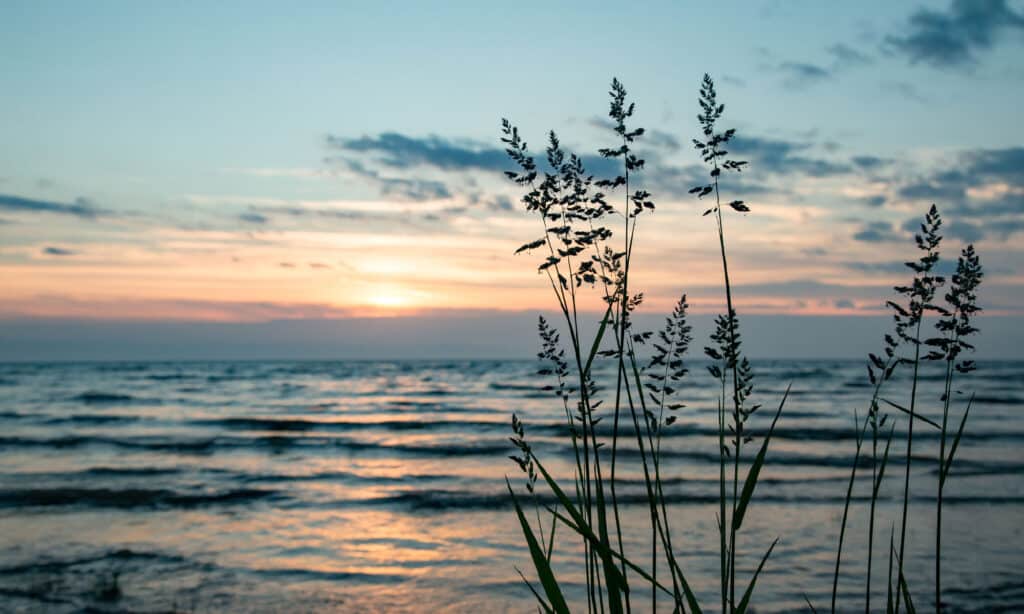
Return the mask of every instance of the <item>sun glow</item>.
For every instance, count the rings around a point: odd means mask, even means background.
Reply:
[[[420,306],[422,302],[421,297],[418,297],[411,289],[389,285],[387,286],[381,286],[367,289],[365,303],[368,306],[381,309],[394,310],[402,310]]]
[[[369,304],[377,307],[388,308],[400,308],[410,306],[410,302],[407,297],[393,293],[382,293],[371,296],[368,300]]]

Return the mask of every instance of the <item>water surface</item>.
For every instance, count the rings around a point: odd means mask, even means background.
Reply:
[[[531,565],[503,485],[506,473],[519,486],[523,477],[509,460],[510,415],[515,412],[525,421],[528,437],[554,472],[567,477],[572,462],[559,401],[541,390],[534,363],[509,361],[411,362],[287,362],[0,364],[0,597],[4,611],[446,611],[533,612],[532,599],[514,570]],[[805,594],[821,609],[828,601],[839,517],[854,450],[853,410],[863,410],[871,393],[860,361],[759,361],[755,401],[775,405],[788,382],[794,387],[741,537],[740,577],[745,578],[776,535],[781,539],[757,587],[758,612],[803,611]],[[947,492],[944,583],[954,611],[1024,611],[1024,414],[1024,362],[984,363],[961,387],[978,395]],[[691,582],[712,609],[717,601],[715,381],[697,364],[690,377],[687,404],[662,444],[674,543]],[[919,427],[907,568],[919,607],[929,604],[937,438]],[[897,430],[876,533],[876,574],[884,575],[890,529],[899,512],[903,416],[897,416]],[[852,511],[848,556],[839,592],[851,611],[862,611],[866,521],[862,502]],[[647,526],[635,453],[625,446],[618,490],[629,526]],[[582,598],[577,551],[563,526],[555,559],[571,598]],[[922,408],[936,416],[938,373],[927,371]],[[645,530],[626,531],[627,552],[645,562]],[[901,381],[889,387],[896,402],[906,402]],[[959,417],[964,398],[957,396],[953,409]],[[753,418],[755,430],[767,421],[768,415]]]

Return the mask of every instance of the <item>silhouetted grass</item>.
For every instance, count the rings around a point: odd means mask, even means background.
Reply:
[[[516,253],[542,251],[538,271],[547,278],[562,316],[557,326],[540,317],[538,326],[541,342],[539,377],[552,378],[542,387],[559,399],[573,451],[572,485],[564,487],[546,468],[527,439],[527,427],[513,415],[513,459],[525,475],[533,521],[509,481],[508,485],[539,587],[519,572],[543,612],[567,612],[569,607],[552,554],[568,538],[555,532],[559,524],[569,529],[582,554],[587,612],[616,613],[642,608],[636,589],[650,590],[650,610],[658,609],[659,593],[670,599],[674,612],[703,611],[677,559],[662,483],[661,437],[684,405],[689,370],[686,355],[692,340],[685,293],[659,333],[635,330],[631,317],[644,298],[630,287],[631,262],[640,219],[656,209],[650,193],[636,186],[645,162],[634,149],[645,130],[627,125],[636,109],[618,79],[611,83],[609,112],[615,145],[598,150],[601,156],[621,162],[620,173],[600,180],[587,173],[581,157],[565,151],[555,132],[549,132],[543,156],[535,157],[513,123],[502,120],[502,141],[517,170],[505,174],[523,189],[525,209],[539,217],[541,235],[518,249]],[[972,347],[965,339],[975,332],[976,291],[983,274],[972,245],[964,248],[944,307],[934,303],[944,278],[933,274],[939,259],[941,217],[933,205],[916,239],[921,258],[906,264],[914,273],[911,285],[894,288],[904,300],[887,302],[894,313],[895,331],[884,336],[884,358],[869,354],[867,367],[872,393],[863,422],[854,411],[856,451],[846,491],[832,583],[831,611],[835,612],[844,540],[862,449],[870,428],[871,447],[867,566],[864,578],[865,610],[870,612],[876,505],[887,467],[896,418],[881,411],[881,402],[898,411],[907,424],[906,456],[898,548],[895,527],[891,529],[886,611],[914,610],[904,572],[914,426],[917,421],[940,430],[935,573],[935,609],[941,610],[941,516],[944,487],[967,419],[969,402],[947,453],[948,426],[954,374],[965,374],[975,367],[959,355]],[[727,148],[736,131],[717,129],[725,110],[708,75],[699,86],[699,137],[692,142],[708,170],[708,182],[689,190],[699,199],[714,200],[702,214],[713,218],[719,246],[726,311],[720,316],[704,352],[712,361],[707,370],[720,383],[717,404],[719,479],[717,523],[721,610],[733,614],[745,613],[753,601],[756,582],[780,537],[768,544],[753,575],[740,587],[736,576],[739,540],[775,428],[790,392],[787,387],[742,480],[740,472],[745,449],[755,438],[747,423],[762,405],[752,403],[754,370],[744,354],[730,275],[724,214],[751,212],[745,201],[724,199],[722,190],[726,175],[746,169],[747,162],[730,158]],[[617,479],[623,460],[619,446],[634,445],[648,512],[650,559],[647,568],[625,552]],[[941,425],[920,414],[918,384],[922,360],[943,360],[946,366]],[[583,338],[580,306],[592,291],[606,304],[593,338]],[[911,368],[908,407],[881,396],[899,366]],[[615,361],[614,382],[597,383],[591,368],[598,357]],[[939,314],[937,338],[921,336],[927,314]],[[637,347],[650,344],[650,360],[641,367]],[[598,422],[611,418],[611,435],[598,436]],[[602,390],[613,404],[603,408]],[[663,565],[670,578],[657,577]],[[538,499],[537,488],[551,492]]]

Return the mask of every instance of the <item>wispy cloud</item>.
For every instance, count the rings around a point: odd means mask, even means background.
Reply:
[[[36,212],[69,215],[90,219],[96,218],[107,214],[107,211],[98,207],[91,200],[80,197],[69,203],[47,200],[40,200],[5,194],[0,194],[0,210],[16,212]]]
[[[955,215],[978,221],[983,220],[989,222],[999,219],[999,224],[1024,222],[1024,146],[1011,148],[970,150],[960,153],[953,164],[922,176],[902,186],[898,192],[899,196],[909,201],[943,201],[950,204],[949,210]],[[1012,224],[1006,228],[1016,227]]]
[[[895,231],[891,223],[880,221],[874,221],[863,224],[861,228],[853,234],[853,238],[858,241],[869,243],[876,243],[896,241],[902,241],[904,237]]]
[[[1005,0],[953,0],[946,10],[919,9],[911,15],[906,25],[901,28],[901,33],[887,36],[884,40],[884,48],[903,56],[912,63],[924,63],[941,69],[970,67],[977,63],[979,53],[989,50],[1005,32],[1024,30],[1024,16],[1012,10]]]
[[[801,86],[814,84],[832,78],[832,71],[819,65],[805,62],[799,62],[787,61],[779,64],[777,68],[784,75],[787,86]]]
[[[849,173],[851,169],[849,165],[806,155],[807,151],[811,148],[811,144],[777,139],[738,136],[731,142],[731,151],[739,156],[748,158],[759,166],[765,172],[785,175],[797,173],[817,177],[831,176]]]
[[[392,189],[400,194],[405,187],[400,178],[384,177],[377,166],[393,170],[430,169],[451,173],[460,173],[474,171],[490,173],[495,176],[514,167],[503,149],[471,139],[455,139],[436,136],[414,137],[394,132],[386,132],[378,135],[349,138],[331,135],[326,138],[328,146],[342,153],[344,163],[352,171],[374,181],[382,182],[382,187],[389,188],[388,181],[398,181]],[[581,154],[580,157],[587,171],[598,176],[611,176],[619,172],[619,162],[593,154]],[[678,142],[668,133],[657,133],[652,143],[665,147],[678,146]],[[542,167],[547,163],[538,157],[538,165]],[[420,186],[429,190],[438,186]]]
[[[59,247],[51,246],[47,246],[41,250],[43,254],[53,256],[72,256],[78,253],[75,251]]]
[[[368,167],[356,160],[345,160],[345,165],[349,171],[375,185],[382,195],[396,197],[413,201],[425,201],[451,198],[453,194],[445,183],[437,180],[405,177],[386,176],[377,170]]]
[[[270,220],[267,216],[251,211],[238,215],[238,219],[241,221],[253,224],[265,224]]]
[[[455,141],[436,136],[417,138],[394,132],[388,132],[373,136],[364,136],[357,138],[349,138],[331,135],[327,137],[328,145],[343,151],[378,154],[383,165],[395,168],[408,168],[419,165],[430,166],[447,170],[476,169],[501,172],[508,169],[510,165],[503,150],[486,146],[469,140]]]
[[[827,48],[826,52],[834,58],[834,69],[839,70],[872,64],[873,60],[864,53],[850,46],[843,43],[838,43]]]

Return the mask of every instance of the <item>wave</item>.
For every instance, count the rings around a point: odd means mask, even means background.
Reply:
[[[99,508],[161,508],[176,507],[183,508],[216,505],[242,504],[277,496],[277,491],[253,489],[241,489],[210,493],[184,493],[162,489],[53,488],[49,489],[36,488],[0,491],[0,507],[15,507],[85,506]]]
[[[247,474],[237,479],[246,483],[307,482],[323,481],[328,482],[350,482],[382,485],[387,484],[408,484],[412,482],[430,482],[434,481],[443,482],[450,482],[460,479],[460,476],[441,474],[418,474],[395,476],[384,476],[364,475],[352,472],[334,471],[295,475],[281,474]]]
[[[510,450],[508,444],[501,442],[483,442],[476,444],[384,444],[329,437],[299,437],[269,436],[248,438],[234,437],[218,437],[190,440],[132,438],[126,439],[98,436],[66,436],[46,439],[6,437],[0,437],[0,447],[50,447],[58,449],[97,445],[110,446],[127,449],[177,453],[208,454],[220,449],[228,450],[249,448],[279,450],[296,447],[388,452],[412,455],[423,455],[439,457],[470,456],[502,456]]]
[[[88,404],[104,404],[128,402],[135,399],[130,395],[95,391],[88,391],[70,398],[74,401],[79,401]]]
[[[295,568],[257,569],[241,568],[232,571],[240,571],[274,579],[286,579],[307,580],[325,582],[358,582],[391,584],[404,582],[410,579],[409,575],[390,573],[378,573],[347,571],[329,571]]]
[[[1019,397],[1009,396],[976,395],[975,395],[974,398],[974,403],[978,404],[995,405],[1009,405],[1024,406],[1024,399]]]
[[[153,381],[181,381],[198,379],[198,375],[186,374],[153,374],[145,376],[145,379]]]
[[[339,502],[330,505],[396,506],[422,511],[465,510],[486,510],[512,508],[512,500],[507,492],[485,493],[451,490],[419,490],[359,500]],[[798,505],[805,504],[840,504],[846,500],[842,494],[822,496],[794,494],[788,495],[762,493],[757,496],[758,504]],[[992,497],[988,496],[943,497],[951,505],[981,504],[990,505],[1019,505],[1024,503],[1024,496]],[[711,505],[720,502],[717,494],[666,493],[662,500],[668,505]],[[635,506],[648,505],[648,498],[644,492],[618,493],[617,500],[620,505]],[[538,502],[542,505],[557,505],[557,501],[551,495],[538,495]],[[911,497],[911,502],[926,504],[934,502],[931,496]],[[870,501],[870,496],[853,496],[852,501],[862,503]],[[881,501],[890,500],[882,496]]]
[[[44,421],[45,424],[57,425],[62,424],[110,424],[136,422],[142,419],[138,416],[115,415],[97,414],[75,414],[71,415],[49,418]]]
[[[232,436],[219,436],[191,439],[180,439],[157,437],[115,437],[96,435],[68,435],[50,438],[0,437],[0,448],[50,448],[59,449],[92,446],[108,446],[129,450],[141,450],[160,453],[206,455],[218,452],[250,449],[275,453],[298,449],[309,451],[359,452],[380,455],[444,458],[455,457],[479,457],[502,458],[514,451],[505,439],[478,439],[462,438],[457,442],[446,441],[428,442],[377,442],[338,436],[308,436],[266,435],[250,437]],[[806,453],[790,451],[773,453],[769,463],[776,466],[850,467],[853,460],[853,445],[831,453]],[[666,459],[681,459],[713,465],[719,461],[713,445],[686,448],[662,447],[661,456]],[[567,439],[543,440],[536,441],[536,448],[568,458],[572,455],[572,447]],[[617,451],[620,456],[636,459],[640,451],[624,440]],[[1024,470],[1024,464],[1007,462],[994,464],[1003,471],[1018,469]],[[977,464],[965,458],[957,460],[957,469],[973,470]],[[934,458],[915,455],[915,463],[934,464]],[[861,455],[861,466],[868,466],[870,457]],[[994,468],[988,464],[980,463],[986,471]]]
[[[231,418],[192,420],[189,424],[200,426],[216,426],[228,429],[305,432],[314,430],[327,431],[371,430],[378,429],[390,431],[422,431],[440,429],[464,429],[476,432],[484,430],[505,430],[509,428],[507,422],[488,421],[410,420],[361,421],[264,418],[229,417]]]
[[[0,567],[0,575],[14,575],[43,572],[48,573],[58,573],[70,568],[108,561],[159,561],[171,563],[179,563],[185,561],[183,557],[176,555],[163,553],[138,551],[123,548],[113,549],[96,555],[72,558],[58,559],[49,559],[5,567]]]

